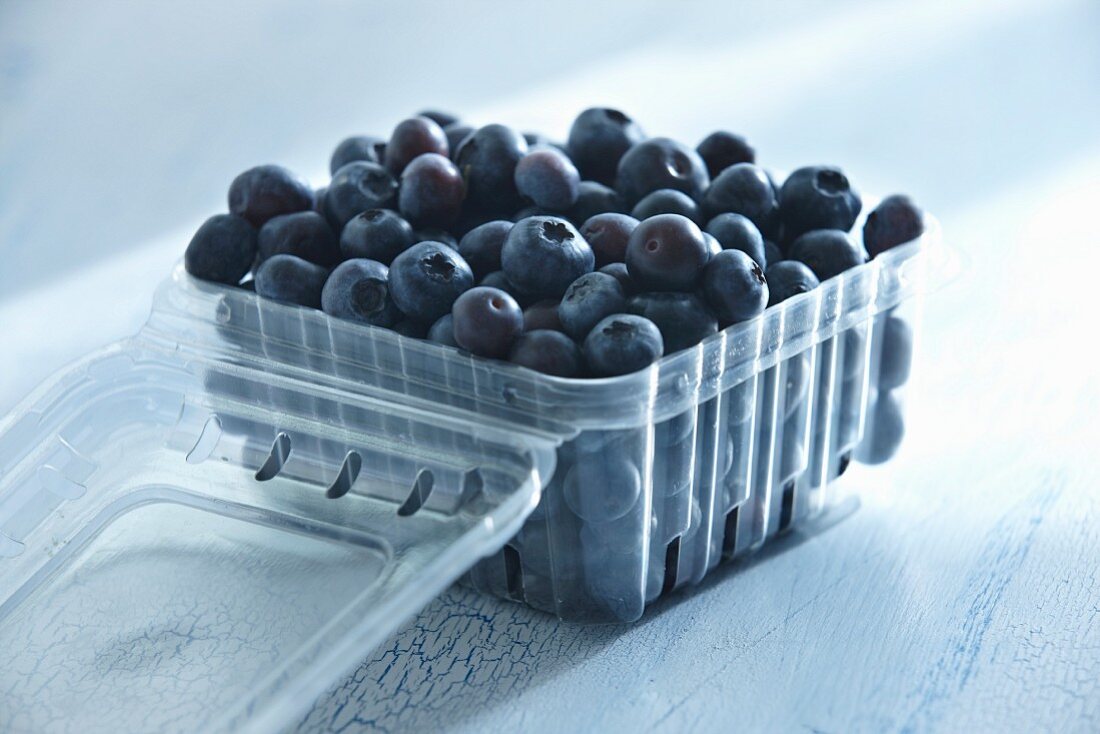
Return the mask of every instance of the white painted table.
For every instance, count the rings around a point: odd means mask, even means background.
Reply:
[[[810,533],[795,533],[750,562],[720,570],[702,586],[659,602],[636,626],[580,627],[464,590],[451,589],[394,636],[303,719],[300,731],[663,731],[706,730],[1100,731],[1100,374],[1095,343],[1100,242],[1096,211],[1100,188],[1100,16],[1094,3],[1051,4],[848,6],[821,22],[797,23],[726,45],[712,28],[693,40],[684,29],[603,55],[597,68],[550,74],[529,92],[486,94],[478,100],[476,120],[503,119],[560,133],[575,110],[597,98],[631,109],[651,130],[694,138],[719,124],[745,130],[777,169],[820,160],[840,161],[867,191],[909,190],[940,216],[948,240],[969,258],[967,274],[928,302],[922,380],[903,453],[885,469],[853,468],[843,481],[852,492]],[[151,292],[187,239],[183,230],[0,299],[6,346],[0,354],[0,410],[64,361],[137,328]],[[0,141],[0,157],[20,144],[48,149],[48,141],[31,135]],[[22,252],[35,241],[0,240],[0,253]]]

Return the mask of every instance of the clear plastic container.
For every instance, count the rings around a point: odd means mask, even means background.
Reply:
[[[723,559],[744,555],[823,510],[832,484],[853,459],[877,464],[891,456],[903,431],[900,397],[909,379],[921,294],[950,266],[933,221],[924,236],[634,375],[594,380],[562,379],[258,298],[247,291],[195,281],[178,268],[158,291],[149,321],[135,338],[92,355],[42,386],[0,424],[0,646],[8,655],[0,674],[0,727],[7,731],[272,730],[288,723],[398,625],[455,580],[578,622],[629,622],[662,593],[699,581]]]

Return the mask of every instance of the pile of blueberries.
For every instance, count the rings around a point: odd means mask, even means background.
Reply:
[[[828,165],[799,168],[778,185],[741,135],[715,131],[693,149],[671,139],[647,137],[637,123],[617,109],[591,108],[578,115],[564,144],[497,124],[474,128],[445,113],[430,110],[400,122],[387,139],[359,135],[342,141],[332,154],[330,184],[315,191],[283,167],[263,164],[235,177],[228,191],[228,214],[213,215],[197,230],[184,255],[186,270],[197,278],[254,290],[261,297],[324,310],[329,315],[395,331],[562,377],[607,377],[641,370],[665,355],[693,346],[722,327],[755,317],[765,309],[922,234],[922,213],[907,196],[889,196],[866,218],[862,246],[848,235],[862,209],[860,196],[840,169]]]

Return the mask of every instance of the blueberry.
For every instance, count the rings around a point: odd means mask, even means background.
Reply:
[[[568,287],[558,307],[558,315],[565,332],[576,340],[581,342],[596,324],[609,315],[624,312],[626,305],[626,297],[620,284],[613,276],[602,273],[592,272],[581,276]]]
[[[495,271],[482,278],[477,284],[483,286],[497,288],[508,293],[524,308],[533,304],[538,300],[538,298],[517,288],[507,277],[503,271]]]
[[[548,146],[540,146],[531,149],[516,165],[514,176],[515,185],[520,194],[533,201],[535,205],[551,210],[566,211],[575,204],[579,192],[580,176],[572,161],[564,154],[555,148]]]
[[[231,183],[228,194],[229,212],[244,218],[255,227],[259,227],[274,216],[312,209],[313,195],[310,187],[282,166],[262,165],[250,169],[238,175]]]
[[[701,219],[700,211],[694,200],[689,196],[681,191],[673,189],[659,189],[646,195],[636,204],[631,212],[631,216],[640,221],[659,214],[679,214],[699,223]]]
[[[709,175],[713,178],[732,165],[755,162],[755,151],[747,142],[744,137],[725,131],[717,131],[710,134],[695,149],[706,164]]]
[[[602,266],[598,271],[612,276],[619,282],[625,295],[629,296],[637,291],[636,285],[631,278],[625,263],[619,262],[615,262]]]
[[[885,198],[868,216],[863,228],[863,243],[871,257],[875,257],[889,249],[911,241],[920,236],[924,232],[923,211],[906,195],[893,195]]]
[[[468,263],[477,278],[481,278],[501,268],[501,252],[506,236],[513,226],[512,222],[504,220],[492,220],[469,230],[458,243],[458,251]]]
[[[329,220],[337,228],[342,229],[345,224],[359,213],[371,209],[390,208],[395,202],[398,183],[382,165],[361,161],[354,161],[343,166],[334,174],[326,192],[325,207]]]
[[[292,254],[330,269],[342,260],[336,236],[325,219],[312,210],[277,216],[267,221],[259,231],[257,240],[258,256],[261,262],[276,254]]]
[[[638,468],[626,457],[612,454],[599,461],[583,461],[576,464],[567,472],[563,485],[563,497],[570,510],[587,523],[607,523],[625,516],[637,503],[641,494],[642,483]]]
[[[448,313],[439,318],[432,326],[427,333],[427,340],[453,347],[460,347],[454,336],[453,319],[452,314]]]
[[[392,330],[400,335],[412,338],[421,339],[426,338],[428,332],[429,326],[421,322],[407,318],[400,321],[393,326]]]
[[[340,248],[345,258],[365,258],[377,261],[387,265],[399,254],[414,244],[414,233],[410,224],[394,211],[386,209],[369,209],[353,217],[345,226],[340,237]]]
[[[808,232],[797,238],[792,244],[788,253],[789,259],[801,261],[811,269],[820,281],[824,281],[848,269],[863,264],[866,259],[859,246],[844,232],[836,229],[823,229]]]
[[[559,298],[572,282],[582,275],[593,270],[594,256],[590,247],[573,226],[565,219],[554,217],[530,217],[515,224],[506,237],[502,250],[502,268],[509,281],[521,290],[538,298]]]
[[[768,302],[769,290],[763,270],[752,258],[739,250],[724,250],[711,259],[703,275],[703,292],[705,300],[717,316],[722,326],[747,320],[763,312]]]
[[[774,237],[779,220],[779,208],[777,196],[764,170],[748,162],[731,166],[720,173],[711,183],[702,200],[702,208],[707,216],[712,217],[728,212],[739,214],[748,218],[764,236]]]
[[[352,136],[343,140],[335,149],[330,160],[330,175],[334,173],[349,162],[361,161],[379,164],[383,163],[386,144],[385,140],[372,136]]]
[[[328,269],[293,255],[279,254],[266,259],[257,269],[254,277],[256,293],[263,298],[319,309],[322,305],[321,298],[322,291],[329,273]]]
[[[905,427],[901,407],[895,396],[889,392],[883,391],[878,393],[870,412],[870,432],[865,438],[860,450],[860,459],[863,463],[871,465],[884,463],[895,455],[903,439]]]
[[[459,218],[465,193],[465,183],[457,167],[445,156],[435,153],[424,153],[413,160],[406,166],[402,174],[398,200],[401,213],[416,227],[451,227]]]
[[[510,362],[547,374],[562,377],[579,377],[583,370],[583,358],[580,349],[574,341],[564,334],[558,331],[539,329],[523,333],[515,341],[509,355]]]
[[[723,247],[716,237],[706,231],[703,231],[703,236],[706,242],[708,252],[709,252],[712,257],[722,251]]]
[[[209,218],[198,229],[186,249],[184,263],[187,272],[200,279],[233,285],[238,283],[251,268],[257,252],[257,232],[245,219],[231,214],[219,214]]]
[[[707,223],[706,231],[715,237],[724,249],[735,249],[746,253],[762,267],[766,267],[766,257],[763,238],[760,232],[750,219],[742,215],[730,212],[717,215]]]
[[[887,390],[900,387],[908,381],[910,375],[913,352],[913,332],[905,321],[895,316],[886,317],[883,327],[878,384],[880,389]]]
[[[768,307],[774,305],[801,293],[809,292],[818,286],[820,282],[811,269],[801,262],[793,260],[784,260],[767,267],[765,274],[769,291]]]
[[[621,111],[608,108],[589,108],[580,113],[571,126],[566,146],[568,154],[586,179],[610,185],[614,182],[619,161],[629,148],[645,139],[645,134],[637,124]]]
[[[718,331],[717,319],[698,296],[687,293],[656,292],[639,294],[631,297],[625,309],[629,312],[647,318],[657,326],[662,336],[665,354],[669,354],[692,347]]]
[[[414,230],[414,242],[417,243],[430,241],[444,245],[457,252],[458,246],[458,240],[446,230],[438,228],[425,228]]]
[[[480,128],[462,142],[454,158],[467,183],[467,202],[472,208],[483,211],[504,214],[514,211],[521,201],[514,180],[516,166],[527,151],[527,143],[519,133],[502,125],[492,124]]]
[[[313,190],[313,201],[311,210],[323,217],[328,218],[327,212],[325,206],[325,197],[327,193],[327,186]]]
[[[840,169],[828,166],[810,166],[797,169],[787,178],[780,190],[780,215],[784,228],[784,237],[791,242],[806,232],[821,229],[850,230],[861,210],[861,199]]]
[[[675,214],[662,214],[648,219],[640,223],[631,234],[626,253],[625,262],[632,279],[644,290],[690,291],[694,289],[704,268],[711,256],[705,238],[697,225],[685,217]]]
[[[475,127],[459,123],[455,123],[444,127],[443,130],[448,142],[448,147],[450,151],[450,159],[455,160],[458,149],[462,142],[476,131]]]
[[[664,350],[661,334],[656,325],[644,317],[631,314],[614,314],[600,321],[590,332],[583,343],[583,352],[589,367],[596,376],[613,376],[631,373],[645,368],[660,359]]]
[[[619,162],[615,186],[628,204],[633,205],[650,192],[660,189],[668,188],[682,191],[698,201],[710,183],[705,164],[695,151],[673,140],[666,138],[653,138],[637,144],[628,150]]]
[[[436,122],[425,117],[414,117],[402,121],[395,128],[385,148],[384,165],[394,176],[400,176],[408,164],[420,155],[427,153],[435,153],[447,158],[449,151],[447,138],[442,129]]]
[[[769,268],[770,266],[783,260],[782,250],[773,242],[769,240],[765,240],[764,244],[765,256],[765,262],[763,264],[765,268]]]
[[[443,129],[459,122],[459,117],[451,113],[434,109],[419,111],[416,116],[426,118],[434,122]]]
[[[350,259],[341,264],[329,274],[321,294],[321,308],[328,314],[335,317],[383,327],[391,327],[403,316],[390,296],[388,268],[382,263],[367,259]]]
[[[425,241],[412,246],[394,259],[390,269],[390,288],[392,296],[399,309],[410,318],[423,324],[431,324],[450,310],[458,296],[473,286],[473,275],[468,265],[456,251],[439,242]]]
[[[585,220],[579,231],[594,252],[596,266],[600,267],[612,263],[620,263],[624,261],[628,242],[631,234],[639,223],[638,219],[625,214],[608,212],[595,215]]]
[[[542,330],[565,331],[558,313],[558,301],[551,299],[546,299],[527,306],[524,310],[524,331]]]
[[[459,346],[476,355],[504,359],[509,353],[517,337],[524,331],[523,311],[514,298],[503,290],[489,287],[479,286],[462,293],[455,301],[452,309],[454,337]]]

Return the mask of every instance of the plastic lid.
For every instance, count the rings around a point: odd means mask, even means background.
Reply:
[[[364,655],[483,556],[499,550],[537,503],[539,487],[553,469],[553,444],[433,413],[212,359],[148,341],[130,341],[93,355],[44,385],[0,425],[0,647],[6,654],[0,670],[1,722],[5,731],[272,730],[286,724],[361,660]]]

